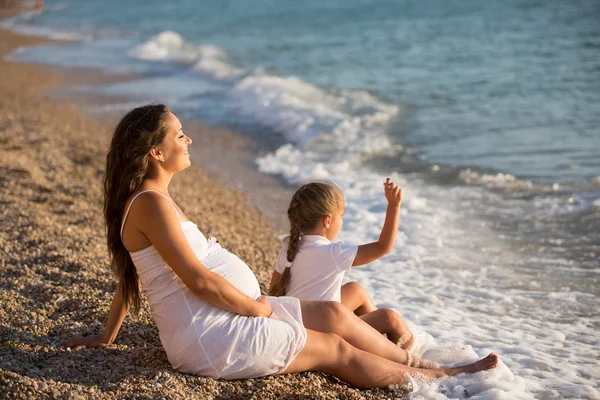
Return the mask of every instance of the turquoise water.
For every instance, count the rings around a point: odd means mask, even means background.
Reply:
[[[257,140],[256,166],[261,172],[278,176],[290,187],[311,179],[332,179],[341,187],[347,204],[342,239],[356,244],[377,239],[385,210],[380,184],[389,175],[405,190],[399,236],[393,254],[351,273],[349,278],[361,281],[378,305],[396,308],[423,337],[433,358],[448,355],[455,362],[496,350],[506,364],[490,375],[423,385],[412,398],[464,398],[464,389],[480,398],[598,399],[600,304],[600,1],[586,0],[573,2],[516,0],[492,1],[395,1],[213,2],[182,0],[165,2],[117,1],[87,2],[47,0],[43,14],[28,13],[0,22],[1,27],[70,40],[67,44],[20,49],[8,58],[56,66],[97,68],[109,72],[135,72],[135,79],[95,87],[81,86],[66,88],[69,93],[108,96],[114,101],[95,110],[126,111],[136,105],[154,101],[167,102],[177,115],[230,127]]]
[[[191,44],[217,46],[226,52],[229,64],[249,70],[261,68],[276,76],[294,76],[329,91],[350,90],[368,91],[382,101],[400,106],[403,111],[399,124],[390,127],[389,134],[429,164],[477,168],[510,174],[544,183],[594,178],[600,174],[600,112],[600,4],[592,0],[579,2],[510,0],[481,2],[473,1],[307,1],[300,3],[261,1],[248,4],[241,2],[204,2],[179,0],[166,2],[114,1],[90,2],[49,2],[45,14],[32,17],[31,22],[92,40],[106,38],[118,52],[123,41],[141,39],[169,30],[175,31]],[[90,54],[76,61],[77,65],[127,68],[123,52],[109,57]]]

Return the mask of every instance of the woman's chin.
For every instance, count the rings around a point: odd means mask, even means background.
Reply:
[[[182,163],[181,167],[179,168],[178,172],[180,172],[190,167],[191,165],[191,161],[188,160],[186,163]]]

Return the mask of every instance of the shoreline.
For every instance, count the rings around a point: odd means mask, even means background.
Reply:
[[[167,361],[146,301],[138,317],[128,315],[114,344],[103,349],[66,350],[60,347],[60,337],[75,334],[90,334],[102,330],[115,283],[109,271],[101,212],[101,182],[105,152],[113,125],[92,118],[66,99],[54,99],[46,94],[66,82],[59,72],[41,66],[4,61],[4,56],[15,47],[45,43],[50,40],[0,30],[0,108],[0,145],[5,155],[0,161],[2,194],[2,227],[0,231],[1,273],[4,278],[0,298],[0,344],[4,350],[0,358],[0,393],[9,398],[61,397],[78,398],[155,398],[282,398],[344,398],[355,399],[390,397],[388,390],[357,390],[336,379],[320,373],[305,373],[235,381],[225,381],[176,373]],[[225,247],[245,260],[255,273],[264,292],[279,246],[274,223],[251,204],[245,191],[235,190],[234,177],[226,181],[197,163],[172,181],[172,193],[186,213],[208,236],[216,236]],[[224,148],[207,147],[203,149],[218,158]],[[205,132],[196,143],[214,144]]]

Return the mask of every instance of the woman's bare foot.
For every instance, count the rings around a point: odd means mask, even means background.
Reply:
[[[454,368],[450,368],[446,369],[447,375],[451,376],[456,375],[462,373],[475,373],[484,370],[495,368],[498,364],[499,359],[496,353],[490,353],[488,356],[471,364],[466,365]]]

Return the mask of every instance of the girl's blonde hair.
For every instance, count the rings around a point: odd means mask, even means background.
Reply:
[[[292,264],[298,252],[301,238],[304,233],[315,228],[322,217],[329,215],[333,216],[340,210],[340,204],[343,200],[341,192],[333,183],[323,182],[312,182],[306,184],[299,188],[293,196],[288,211],[288,216],[290,224],[290,234],[288,238],[287,260]],[[268,295],[275,296],[283,296],[286,292],[286,288],[290,278],[290,267],[286,267],[279,282],[276,283],[270,291]]]

